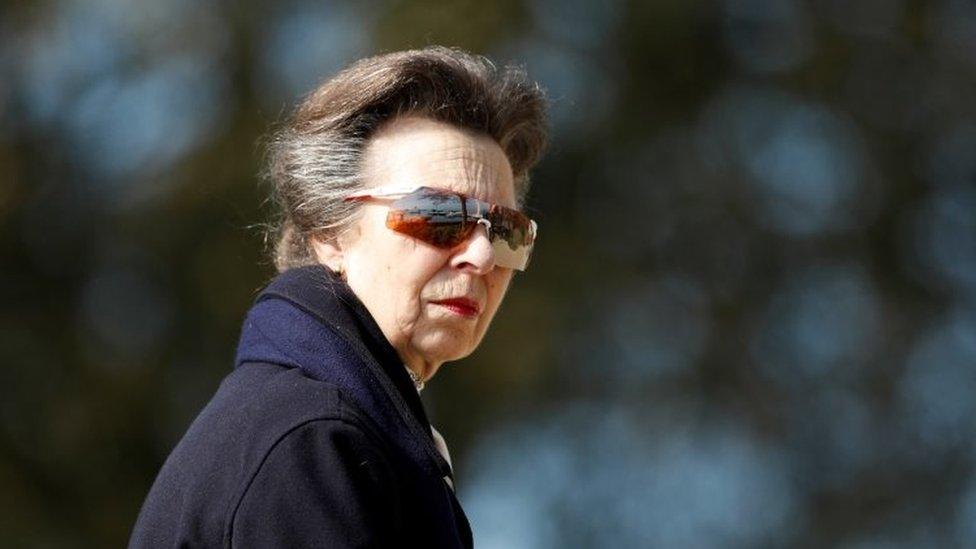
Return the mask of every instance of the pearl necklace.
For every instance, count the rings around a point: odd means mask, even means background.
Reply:
[[[414,384],[417,391],[420,392],[424,388],[425,384],[421,377],[408,367],[404,366]]]

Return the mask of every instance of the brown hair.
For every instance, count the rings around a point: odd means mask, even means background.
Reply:
[[[316,262],[308,240],[313,236],[333,237],[353,221],[360,206],[342,199],[363,186],[360,176],[362,154],[369,137],[384,123],[402,115],[419,115],[488,135],[500,145],[512,167],[518,201],[521,205],[529,187],[528,171],[538,162],[546,147],[545,100],[543,92],[519,67],[496,68],[488,59],[455,49],[435,46],[422,49],[396,52],[359,60],[324,83],[304,99],[285,126],[271,137],[267,175],[273,186],[273,198],[279,210],[279,218],[272,228],[275,241],[272,258],[279,271]]]

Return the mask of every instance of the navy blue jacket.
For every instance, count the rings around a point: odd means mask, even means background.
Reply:
[[[276,278],[257,298],[243,326],[236,366],[166,460],[143,505],[130,540],[130,547],[472,547],[471,529],[448,480],[453,481],[451,468],[436,448],[422,403],[399,357],[359,299],[323,266],[290,269]]]

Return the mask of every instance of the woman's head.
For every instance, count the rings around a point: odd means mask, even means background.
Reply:
[[[314,91],[300,106],[291,122],[272,141],[270,173],[282,215],[274,258],[279,269],[321,262],[342,274],[406,363],[428,379],[442,362],[466,356],[477,346],[508,287],[512,269],[495,265],[495,251],[485,230],[477,229],[459,243],[438,247],[386,227],[390,199],[347,200],[350,195],[367,196],[367,190],[425,186],[438,191],[449,191],[502,207],[517,208],[528,189],[528,170],[536,163],[545,146],[544,101],[541,91],[517,69],[496,69],[486,60],[444,48],[429,48],[374,57],[356,63]]]
[[[362,178],[362,158],[368,142],[381,126],[396,118],[409,115],[428,118],[488,136],[500,146],[512,168],[517,201],[520,205],[529,188],[528,172],[538,161],[546,148],[545,101],[542,91],[517,67],[496,68],[489,60],[445,47],[430,47],[422,49],[397,52],[360,60],[328,80],[306,97],[289,121],[271,139],[266,177],[271,181],[280,216],[273,231],[273,259],[278,270],[317,263],[310,244],[314,238],[335,236],[348,228],[357,214],[359,205],[342,201],[346,195],[368,185]]]

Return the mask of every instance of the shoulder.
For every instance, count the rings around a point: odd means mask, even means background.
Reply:
[[[256,516],[262,499],[270,502],[289,497],[279,490],[289,490],[307,479],[308,499],[315,491],[308,487],[343,480],[334,476],[339,463],[352,472],[351,481],[368,487],[386,473],[386,444],[380,432],[334,385],[306,377],[297,369],[262,363],[250,363],[242,365],[224,379],[215,395],[194,421],[165,462],[145,502],[133,534],[133,546],[148,539],[182,540],[189,542],[219,539],[226,536],[228,526],[241,517]]]
[[[402,524],[399,510],[401,497],[391,456],[353,407],[343,405],[340,398],[335,414],[310,418],[295,424],[279,434],[244,480],[228,511],[224,541],[230,546],[251,547],[299,546],[312,539],[338,546],[387,546],[391,540],[381,537],[398,531]]]
[[[306,432],[330,429],[348,433],[352,428],[375,444],[382,444],[383,437],[372,421],[335,385],[305,376],[300,369],[264,363],[246,363],[239,367],[223,381],[217,392],[188,430],[185,439],[198,438],[211,449],[215,441],[225,439],[241,445],[241,449],[253,452],[252,458],[260,458],[287,437]]]
[[[243,516],[257,516],[266,521],[269,502],[276,501],[278,505],[291,509],[333,509],[361,503],[363,499],[376,498],[370,505],[379,505],[383,490],[387,491],[394,486],[394,471],[389,455],[378,446],[373,438],[358,422],[343,418],[321,418],[298,425],[285,433],[269,448],[243,484],[232,512],[232,522],[240,522]]]
[[[384,438],[373,421],[336,385],[307,377],[300,369],[262,363],[245,363],[226,378],[212,400],[201,414],[201,419],[209,408],[215,416],[235,416],[253,435],[262,434],[265,450],[279,443],[281,438],[311,431],[334,430],[350,434],[352,429],[375,444],[381,444]]]

